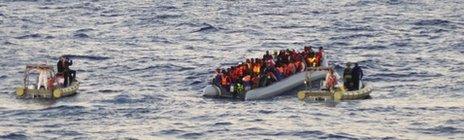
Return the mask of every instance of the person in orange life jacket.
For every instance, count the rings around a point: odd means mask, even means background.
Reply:
[[[290,61],[288,65],[289,66],[290,74],[291,75],[295,74],[296,70],[296,67],[294,61]]]
[[[221,87],[225,89],[229,89],[230,82],[231,82],[229,77],[228,74],[229,73],[223,73],[221,76]]]
[[[277,69],[276,67],[277,71],[276,69],[276,74],[275,74],[277,78],[279,81],[285,78],[285,70],[283,66],[282,65],[281,63],[280,65],[278,65]]]
[[[326,85],[327,87],[326,88],[331,92],[333,92],[333,90],[335,86],[337,83],[337,79],[335,75],[334,74],[334,70],[331,68],[330,68],[328,73],[327,74],[325,82],[326,80]]]
[[[287,77],[291,76],[291,67],[289,63],[285,64],[284,65],[284,69],[285,71],[284,70],[285,77]]]
[[[296,68],[296,73],[301,72],[303,68],[302,63],[301,61],[297,61],[294,63]]]
[[[321,66],[322,61],[324,53],[323,48],[324,47],[319,47],[319,50],[316,54],[316,60],[317,66]]]
[[[251,90],[252,86],[251,75],[247,75],[243,77],[242,79],[243,83],[244,81],[245,91]]]
[[[256,76],[252,76],[251,80],[252,84],[253,82],[252,89],[258,88],[260,83],[260,75],[254,75]]]
[[[316,58],[314,54],[310,54],[308,58],[306,60],[308,68],[309,67],[316,67],[317,62],[316,64]]]
[[[260,60],[256,59],[255,62],[256,62],[253,67],[253,71],[252,69],[254,75],[259,75],[261,71],[261,64]]]

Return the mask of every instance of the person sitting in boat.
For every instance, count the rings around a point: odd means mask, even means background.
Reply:
[[[215,71],[215,75],[217,75],[213,78],[212,83],[217,86],[220,87],[221,83],[221,77],[223,73],[222,72],[220,68],[217,68]]]
[[[254,75],[256,76],[252,76],[251,80],[252,84],[252,89],[259,88],[260,84],[260,82],[261,76],[259,75]]]
[[[353,67],[352,72],[353,89],[354,90],[358,90],[362,87],[362,83],[361,81],[363,76],[363,72],[361,68],[358,64],[359,63],[354,63],[355,66]]]
[[[220,83],[222,87],[222,88],[227,89],[228,89],[231,82],[230,77],[229,78],[228,73],[224,72],[223,73],[222,75],[221,73],[221,83]]]
[[[261,71],[261,67],[262,67],[259,59],[255,59],[255,64],[253,65],[253,69],[252,70],[254,75],[259,75]]]
[[[263,55],[263,60],[265,60],[265,61],[273,59],[272,55],[268,52],[270,51],[266,51],[266,53],[267,54]]]
[[[351,90],[353,89],[352,74],[351,63],[348,62],[346,65],[346,68],[344,69],[343,78],[344,82],[344,86],[347,90]]]
[[[261,79],[261,87],[265,87],[272,84],[273,83],[277,81],[276,77],[275,76],[272,72],[267,72]]]
[[[252,86],[251,75],[247,75],[242,78],[242,79],[245,91],[251,90],[252,88]]]
[[[306,59],[307,66],[310,67],[316,67],[317,65],[316,58],[314,54],[309,54],[309,55]]]
[[[273,57],[273,61],[276,62],[278,61],[278,57],[277,59],[278,55],[278,53],[275,49],[272,56]]]
[[[278,80],[280,81],[280,80],[285,78],[285,69],[283,65],[281,63],[280,66],[279,65],[276,69],[276,74],[275,74]]]
[[[322,65],[322,62],[324,58],[325,53],[324,55],[323,47],[319,47],[319,50],[316,54],[316,64],[317,62],[316,66],[318,66],[318,67]]]

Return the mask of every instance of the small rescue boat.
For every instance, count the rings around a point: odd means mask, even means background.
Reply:
[[[370,94],[373,90],[374,88],[369,84],[363,83],[363,87],[361,89],[352,91],[345,91],[343,87],[339,88],[336,88],[334,92],[330,92],[327,90],[321,90],[317,91],[307,90],[299,91],[297,95],[299,100],[308,100],[306,99],[315,100],[333,100],[337,101],[342,100],[353,100],[366,99],[370,98]]]
[[[52,66],[41,64],[37,65],[27,65],[26,68],[24,80],[24,85],[16,88],[16,94],[18,98],[36,98],[55,99],[68,96],[74,95],[76,94],[80,84],[78,80],[73,80],[69,86],[63,86],[64,78],[59,74],[55,74]],[[32,80],[34,76],[38,76],[36,81]]]

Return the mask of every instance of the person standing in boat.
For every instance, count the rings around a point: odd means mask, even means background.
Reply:
[[[45,88],[43,89],[48,90],[48,80],[49,76],[48,73],[48,69],[44,66],[40,67],[40,65],[37,69],[38,73],[39,73],[38,82],[37,89]]]
[[[325,82],[326,82],[325,84],[327,89],[331,92],[333,92],[335,87],[338,83],[337,84],[338,80],[338,76],[337,75],[332,68],[328,68],[330,69],[327,71],[329,71],[326,76]]]
[[[358,63],[353,64],[355,65],[352,70],[353,89],[355,90],[359,90],[362,86],[362,82],[363,72],[361,68],[358,64]]]
[[[61,56],[57,64],[58,73],[62,73],[64,78],[64,86],[68,86],[74,80],[76,75],[76,71],[70,69],[69,66],[71,66],[73,63],[73,61],[68,58],[64,56]]]
[[[351,63],[348,62],[346,65],[346,68],[344,70],[343,77],[344,83],[344,87],[348,90],[352,90],[353,85],[352,78],[352,74]]]

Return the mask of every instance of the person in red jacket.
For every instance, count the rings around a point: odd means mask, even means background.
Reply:
[[[323,47],[319,47],[319,50],[316,54],[316,60],[317,66],[321,66],[321,64],[323,60],[325,53],[324,55]]]

